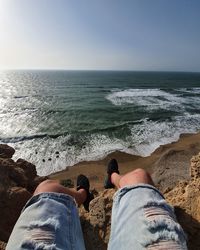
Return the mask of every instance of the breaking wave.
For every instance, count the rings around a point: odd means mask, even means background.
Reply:
[[[192,115],[186,114],[183,116],[178,116],[170,121],[164,121],[162,122],[145,119],[140,122],[133,124],[127,124],[128,130],[124,138],[120,138],[109,133],[101,132],[100,131],[92,134],[88,133],[76,136],[70,134],[66,135],[62,135],[55,137],[43,136],[21,142],[9,143],[16,148],[15,159],[20,158],[23,151],[23,157],[36,164],[39,175],[46,175],[50,173],[62,170],[67,166],[72,166],[77,163],[84,161],[98,160],[113,152],[118,151],[124,152],[135,155],[147,156],[151,154],[157,147],[177,140],[181,133],[193,133],[199,131],[200,115]],[[59,151],[59,158],[54,152]]]

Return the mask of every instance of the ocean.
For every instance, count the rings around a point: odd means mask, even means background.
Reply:
[[[62,170],[79,162],[102,159],[111,152],[120,151],[135,155],[148,156],[159,146],[177,140],[181,133],[191,133],[199,131],[200,127],[200,73],[170,72],[130,72],[108,71],[0,71],[0,143],[6,143],[16,149],[14,159],[22,158],[34,163],[37,167],[38,174],[45,175]]]

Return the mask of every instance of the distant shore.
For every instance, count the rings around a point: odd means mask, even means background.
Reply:
[[[144,157],[132,155],[126,153],[120,152],[115,152],[110,154],[102,160],[85,162],[82,162],[70,167],[67,167],[65,170],[49,175],[50,178],[60,180],[66,179],[70,179],[76,183],[76,179],[77,175],[81,174],[85,174],[90,180],[91,188],[95,188],[98,190],[103,190],[103,182],[106,174],[105,173],[106,167],[109,160],[113,158],[117,159],[119,166],[120,173],[124,174],[129,171],[133,170],[137,168],[145,168],[148,172],[153,173],[154,167],[155,169],[156,164],[163,155],[170,150],[179,151],[183,151],[191,152],[192,155],[200,151],[200,132],[199,132],[195,134],[181,134],[178,141],[174,142],[164,145],[162,145],[153,152],[150,156]],[[177,161],[179,160],[177,157]]]

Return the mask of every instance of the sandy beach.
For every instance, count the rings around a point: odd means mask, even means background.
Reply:
[[[55,173],[48,176],[52,179],[62,180],[65,179],[71,179],[75,183],[77,175],[84,174],[90,178],[91,188],[97,189],[98,191],[103,189],[103,183],[105,176],[105,172],[107,164],[111,158],[116,158],[119,164],[120,173],[124,174],[129,171],[133,170],[137,168],[143,168],[150,172],[151,174],[159,167],[158,164],[164,157],[166,163],[166,156],[168,161],[173,158],[173,155],[176,154],[175,161],[171,162],[171,166],[174,170],[174,167],[179,164],[179,157],[177,157],[177,153],[185,156],[184,160],[184,164],[189,170],[190,159],[192,155],[197,154],[200,150],[200,132],[194,134],[181,134],[178,141],[170,143],[171,144],[162,145],[153,152],[150,156],[146,157],[137,156],[131,155],[121,152],[115,152],[109,155],[103,159],[98,161],[82,162],[76,165],[66,168],[66,170]],[[170,165],[168,171],[170,173]],[[169,155],[169,151],[171,152]]]

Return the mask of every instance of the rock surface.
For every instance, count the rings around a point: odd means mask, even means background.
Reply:
[[[0,158],[12,158],[12,157],[15,152],[15,150],[11,147],[5,144],[0,144]]]
[[[192,156],[190,169],[191,181],[180,181],[175,187],[175,188],[165,194],[166,200],[175,207],[176,214],[179,221],[182,226],[188,237],[188,247],[193,250],[200,249],[200,153],[193,157]]]
[[[198,152],[193,152],[193,150],[184,150],[170,149],[166,152],[164,152],[155,165],[154,168],[152,176],[154,182],[161,192],[165,192],[166,189],[171,189],[176,186],[177,181],[184,180],[189,180],[190,178],[190,160],[193,155],[197,153]]]
[[[97,195],[95,199],[91,201],[90,205],[90,209],[89,213],[86,213],[84,209],[80,208],[79,210],[80,214],[81,223],[83,231],[84,238],[86,246],[86,249],[95,249],[102,250],[107,249],[107,245],[109,240],[110,232],[111,220],[111,213],[113,198],[115,192],[114,188],[109,190],[105,190],[95,195]]]
[[[26,190],[25,188],[19,187],[12,187],[6,191],[0,193],[0,209],[1,213],[0,228],[0,232],[1,240],[6,241],[7,241],[14,226],[20,214],[23,207],[28,200],[31,196],[31,193]]]

